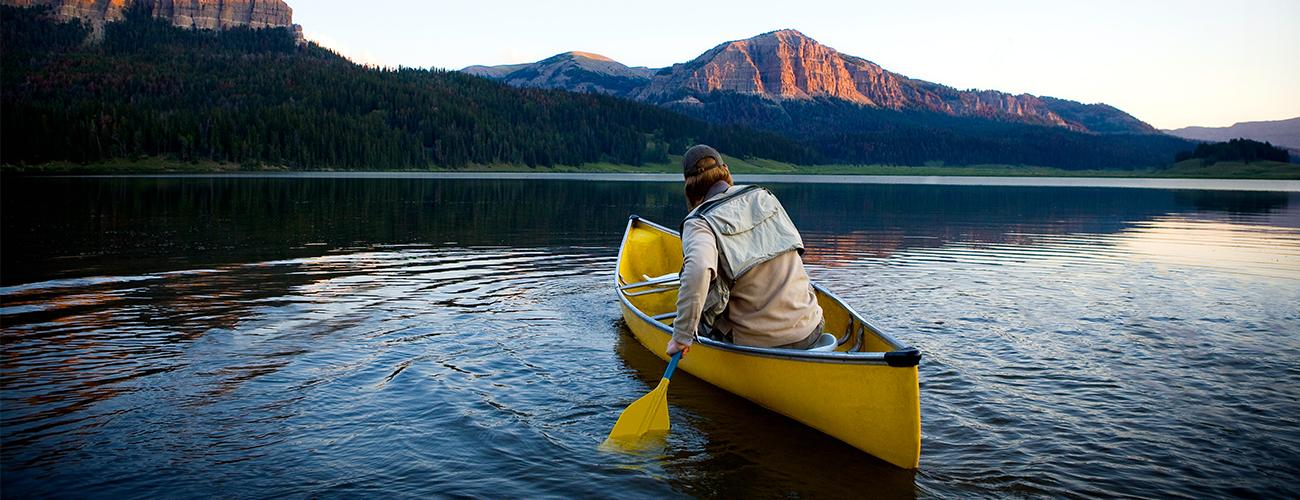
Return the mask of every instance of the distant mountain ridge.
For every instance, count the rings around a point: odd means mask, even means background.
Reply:
[[[1231,139],[1242,138],[1271,143],[1275,146],[1285,147],[1295,151],[1300,151],[1300,117],[1288,119],[1269,121],[1240,122],[1227,127],[1208,127],[1192,126],[1163,131],[1168,134],[1192,140],[1209,141],[1226,141]]]
[[[922,112],[1057,127],[1080,132],[1158,134],[1155,128],[1122,111],[1104,104],[1085,104],[1069,100],[1023,94],[1015,95],[992,90],[966,91],[893,73],[863,58],[843,54],[793,29],[769,32],[748,39],[724,42],[690,61],[657,70],[633,68],[602,57],[586,58],[566,53],[531,64],[500,66],[471,66],[461,71],[500,80],[515,86],[554,88],[583,92],[600,92],[673,107],[695,105],[704,95],[719,91],[758,96],[776,101],[841,100],[871,108]]]
[[[466,73],[500,80],[512,86],[521,87],[556,88],[572,91],[625,96],[647,83],[655,70],[643,67],[629,67],[607,57],[587,52],[570,51],[534,63],[497,66],[471,66],[460,70]]]

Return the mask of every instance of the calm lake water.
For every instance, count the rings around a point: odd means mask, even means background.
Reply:
[[[919,471],[903,471],[686,375],[675,377],[670,393],[673,431],[662,454],[626,457],[596,450],[622,408],[656,384],[664,364],[636,343],[620,320],[612,279],[618,241],[631,212],[673,226],[684,213],[678,183],[517,179],[251,177],[247,178],[4,178],[0,290],[0,478],[5,496],[462,496],[723,497],[1226,496],[1297,497],[1300,484],[1300,192],[1082,187],[769,183],[804,234],[810,273],[882,328],[921,350],[922,457]]]

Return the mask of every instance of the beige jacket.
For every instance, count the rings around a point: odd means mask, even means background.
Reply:
[[[804,340],[822,320],[822,311],[816,300],[810,281],[798,252],[789,251],[755,266],[739,278],[732,287],[726,310],[714,325],[723,332],[730,332],[736,345],[772,347]],[[685,344],[693,343],[711,281],[718,278],[719,253],[716,238],[706,221],[692,217],[684,223],[682,236],[684,260],[677,302],[677,316],[674,321],[674,341]]]

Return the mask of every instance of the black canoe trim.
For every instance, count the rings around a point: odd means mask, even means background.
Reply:
[[[920,365],[921,353],[917,349],[912,348],[907,350],[895,351],[885,353],[884,358],[887,364],[892,367],[908,367]]]

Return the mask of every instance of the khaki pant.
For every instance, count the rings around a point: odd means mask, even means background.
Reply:
[[[775,346],[773,348],[806,350],[816,344],[823,332],[824,326],[824,319],[808,336],[801,340],[783,345]],[[730,332],[723,332],[714,327],[710,327],[708,332],[707,337],[712,339],[729,343],[735,343]]]
[[[824,320],[816,326],[811,334],[802,340],[787,344],[778,346],[775,348],[794,349],[805,350],[815,345],[822,335],[824,327]]]

